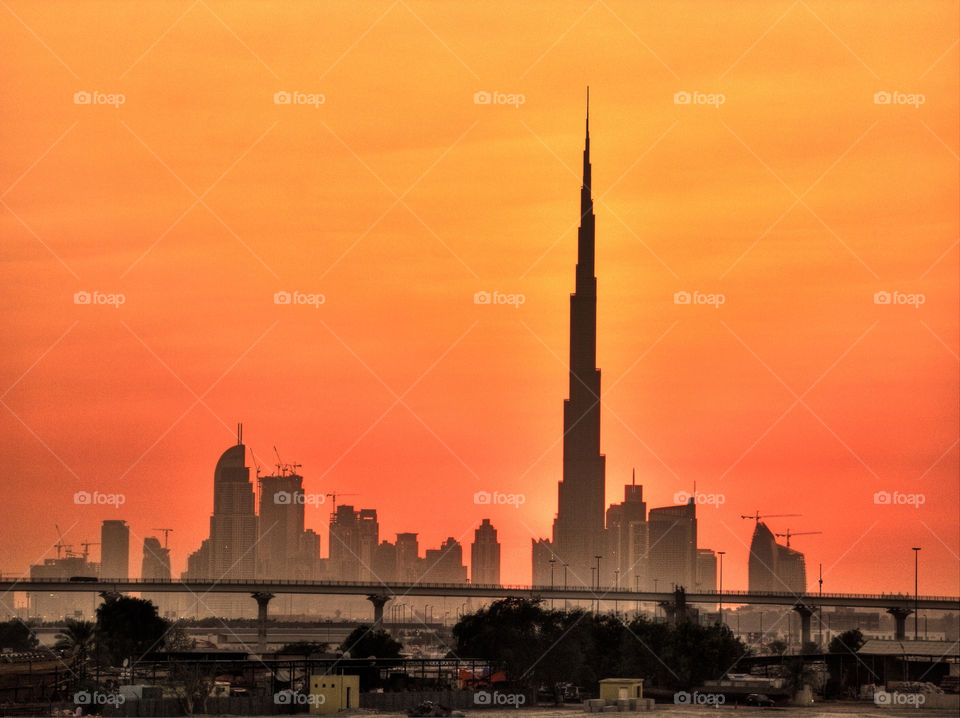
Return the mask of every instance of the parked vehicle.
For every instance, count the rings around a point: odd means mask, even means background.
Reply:
[[[752,693],[747,695],[744,701],[745,705],[752,706],[767,707],[771,707],[775,705],[775,702],[765,694]]]

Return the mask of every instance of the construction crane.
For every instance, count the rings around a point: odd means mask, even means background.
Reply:
[[[162,532],[164,536],[164,549],[166,549],[168,544],[168,538],[170,533],[175,530],[171,528],[154,528],[150,530],[158,532]]]
[[[85,541],[80,544],[83,548],[83,552],[82,556],[85,562],[88,558],[89,554],[89,547],[95,545],[101,545],[101,542],[93,542]]]
[[[298,469],[303,466],[302,464],[296,463],[283,463],[275,446],[273,446],[278,463],[276,465],[278,474],[282,476],[287,476],[288,474],[296,474]]]
[[[785,533],[775,533],[774,535],[778,537],[786,537],[786,545],[788,549],[790,546],[790,539],[792,536],[805,535],[809,535],[822,534],[822,531],[791,532],[789,528],[788,528]]]
[[[337,492],[327,493],[324,495],[333,499],[331,510],[331,522],[333,518],[336,511],[336,501],[338,496],[355,496],[360,494],[355,493]]]
[[[58,542],[54,544],[57,550],[57,559],[61,559],[61,553],[64,549],[68,557],[72,552],[72,545],[68,545],[63,542],[63,536],[58,524],[54,524],[58,535]]]
[[[758,524],[761,519],[771,518],[790,517],[798,517],[802,515],[798,514],[772,514],[760,515],[758,510],[754,515],[741,515],[741,519],[754,519]]]

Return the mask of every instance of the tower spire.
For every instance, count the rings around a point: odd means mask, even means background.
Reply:
[[[604,514],[605,458],[600,450],[600,417],[601,377],[596,362],[597,318],[597,279],[595,275],[595,220],[592,196],[589,126],[589,88],[587,88],[586,133],[583,154],[583,178],[580,193],[580,226],[577,233],[577,262],[575,272],[575,291],[570,297],[570,325],[569,398],[564,402],[563,473],[559,486],[558,509],[553,532],[553,550],[571,569],[576,577],[589,576],[596,566],[596,557],[603,553],[605,542]]]

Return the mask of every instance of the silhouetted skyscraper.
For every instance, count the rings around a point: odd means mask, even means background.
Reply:
[[[805,558],[803,554],[777,542],[773,534],[763,521],[757,521],[751,543],[748,567],[748,589],[752,592],[787,592],[802,593],[806,591],[806,581]]]
[[[379,527],[376,510],[368,509],[354,510],[353,506],[343,505],[337,507],[334,519],[330,524],[329,551],[331,570],[338,580],[357,580],[368,581],[373,578],[373,565],[374,553],[379,544]]]
[[[374,562],[373,564],[374,580],[386,583],[397,581],[397,546],[389,541],[383,540],[374,552]]]
[[[396,540],[396,562],[397,582],[414,582],[420,579],[423,571],[422,560],[419,556],[419,547],[417,533],[398,533]]]
[[[170,559],[169,549],[163,547],[157,537],[145,537],[143,545],[143,554],[141,568],[141,579],[152,579],[167,580],[171,578]]]
[[[129,578],[129,543],[130,531],[128,526],[124,520],[104,520],[101,529],[101,562],[100,575],[104,578],[110,578],[125,579]]]
[[[438,549],[426,549],[424,561],[425,568],[422,580],[427,583],[467,583],[467,569],[463,563],[462,546],[452,537],[448,537]]]
[[[645,576],[647,547],[646,505],[642,497],[642,486],[636,484],[634,472],[633,482],[624,487],[624,502],[608,507],[606,517],[606,530],[607,546],[601,566],[604,582],[610,582],[614,577],[613,571],[619,571],[616,579],[622,588],[637,588],[637,578]]]
[[[214,497],[213,514],[210,520],[210,565],[208,577],[216,579],[253,579],[256,573],[256,545],[258,537],[258,528],[254,494],[249,475],[249,469],[245,464],[245,445],[239,442],[242,436],[238,434],[238,443],[225,451],[217,462],[214,477]]]
[[[600,412],[601,376],[596,364],[597,320],[597,280],[595,274],[595,220],[591,190],[591,178],[588,95],[585,147],[583,154],[583,182],[580,195],[580,226],[578,232],[578,256],[576,270],[575,292],[570,296],[570,327],[569,398],[564,402],[563,443],[563,474],[558,493],[558,510],[553,529],[553,550],[569,566],[570,585],[589,585],[592,570],[596,565],[595,556],[604,553],[605,458],[600,451]]]
[[[483,519],[482,523],[475,531],[475,535],[471,550],[471,583],[476,584],[500,584],[500,544],[497,537],[497,531],[492,525],[489,519]]]
[[[709,549],[697,548],[697,576],[695,590],[697,592],[709,592],[717,590],[717,582],[718,572],[717,555],[713,550]]]
[[[806,577],[805,558],[804,554],[786,546],[778,544],[778,555],[777,570],[781,583],[780,591],[788,591],[799,594],[806,592]]]
[[[260,489],[259,524],[260,539],[257,546],[259,559],[258,577],[272,579],[293,579],[296,571],[297,558],[300,552],[304,528],[304,510],[302,477],[296,474],[286,474],[259,477]]]
[[[656,587],[661,590],[668,590],[674,586],[681,586],[692,592],[696,584],[697,550],[697,524],[695,499],[691,498],[687,504],[651,509],[648,518],[649,542],[647,587],[652,588],[656,578]]]
[[[785,590],[779,582],[776,573],[778,547],[775,537],[763,521],[757,521],[751,542],[748,566],[748,590],[752,592],[768,592]]]
[[[145,537],[143,544],[143,552],[140,575],[142,579],[150,579],[167,580],[171,579],[170,552],[168,548],[164,548],[156,537]],[[150,601],[156,605],[160,616],[164,616],[173,609],[171,597],[175,594],[170,594],[159,592],[144,592],[141,597]]]

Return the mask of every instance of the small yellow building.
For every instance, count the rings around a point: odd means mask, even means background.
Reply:
[[[607,678],[599,681],[599,697],[608,703],[614,703],[618,700],[637,699],[643,699],[643,679],[635,678]]]
[[[359,676],[353,675],[318,675],[310,677],[310,713],[314,715],[325,715],[334,714],[344,710],[359,708]]]

